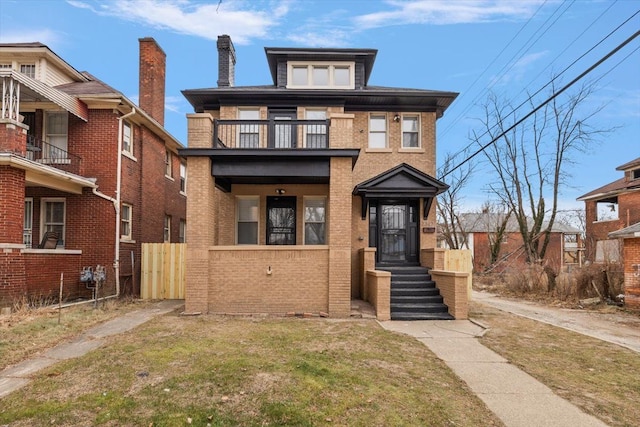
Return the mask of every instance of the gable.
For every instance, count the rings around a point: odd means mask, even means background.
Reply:
[[[368,198],[411,197],[421,198],[422,197],[433,197],[447,190],[450,186],[409,165],[403,163],[368,180],[356,185],[353,194]]]

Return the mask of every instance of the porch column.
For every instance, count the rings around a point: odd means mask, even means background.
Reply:
[[[25,187],[25,171],[6,165],[0,164],[0,221],[0,306],[8,306],[16,299],[26,294],[26,278],[24,257],[22,251],[24,247],[23,238]],[[11,154],[24,155],[26,147],[26,128],[21,124],[8,119],[0,120],[0,155]]]
[[[187,182],[189,186],[187,201],[187,236],[186,269],[185,308],[186,313],[208,313],[210,273],[209,248],[215,244],[216,205],[214,180],[211,174],[211,166],[209,157],[189,157],[187,165]],[[213,117],[208,113],[187,114],[188,126],[188,148],[210,148],[212,143],[213,129]]]
[[[349,317],[351,308],[351,273],[352,193],[353,187],[351,158],[331,158],[330,169],[328,244],[329,242],[329,297],[328,308],[330,317]],[[331,119],[330,148],[351,148],[353,144],[353,114],[333,114]]]

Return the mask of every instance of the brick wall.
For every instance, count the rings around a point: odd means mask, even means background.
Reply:
[[[165,70],[166,56],[164,52],[153,38],[147,37],[139,39],[139,48],[140,52],[139,57],[140,62],[139,67],[139,102],[140,108],[146,112],[164,127],[165,82]]]
[[[10,306],[13,302],[21,297],[26,295],[26,278],[24,258],[20,249],[4,247],[5,245],[0,244],[0,307],[6,306]]]
[[[24,155],[26,151],[26,137],[27,131],[24,125],[5,119],[0,119],[0,152],[7,152],[16,153],[20,155]]]
[[[2,204],[2,209],[0,209],[0,243],[22,244],[23,238],[24,207],[25,187],[25,171],[8,166],[2,165],[0,168],[0,200]]]
[[[25,268],[28,278],[28,296],[34,298],[51,298],[57,300],[59,295],[60,279],[61,273],[64,275],[63,280],[63,300],[72,300],[80,297],[90,299],[93,291],[87,289],[84,283],[79,282],[79,273],[82,267],[83,260],[83,256],[79,254],[55,254],[50,251],[47,253],[24,253]],[[47,269],[42,267],[47,265]]]
[[[625,306],[635,310],[640,310],[640,267],[637,266],[640,265],[640,238],[628,238],[624,240],[623,254],[624,256],[624,276],[625,298]]]
[[[468,319],[468,293],[467,286],[469,273],[455,272],[439,270],[431,270],[432,279],[436,282],[445,303],[448,307],[449,313],[457,320]]]

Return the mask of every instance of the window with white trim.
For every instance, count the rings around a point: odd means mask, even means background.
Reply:
[[[120,227],[121,239],[132,240],[132,206],[128,204],[123,203],[121,207],[121,225]]]
[[[55,232],[58,236],[58,241],[57,246],[64,247],[65,230],[66,202],[65,198],[43,198],[41,201],[41,240],[45,232]]]
[[[12,64],[10,63],[0,63],[0,69],[12,69]]]
[[[25,198],[24,218],[23,225],[23,243],[27,249],[32,247],[33,214],[33,198]]]
[[[236,201],[237,221],[237,230],[236,241],[238,245],[247,244],[258,244],[258,230],[259,208],[259,196],[238,196]]]
[[[402,115],[402,148],[420,148],[420,132],[419,134],[420,124],[419,115]]]
[[[304,197],[304,239],[305,245],[322,245],[326,244],[326,197]]]
[[[165,215],[164,220],[164,234],[163,238],[165,243],[170,243],[171,239],[171,216],[169,215]]]
[[[123,121],[123,134],[122,147],[122,151],[132,156],[133,156],[133,148],[132,129],[130,123],[126,121]]]
[[[330,88],[351,89],[355,88],[355,84],[354,71],[355,67],[353,62],[330,63],[328,62],[317,62],[309,63],[292,61],[288,63],[288,71],[287,88]]]
[[[172,178],[172,153],[167,148],[165,151],[165,176]]]
[[[368,148],[387,148],[387,123],[386,114],[375,114],[371,113],[369,117],[369,135]]]
[[[178,238],[179,243],[186,243],[186,220],[184,219],[180,219],[179,226],[179,240]]]
[[[68,112],[47,112],[45,116],[46,126],[46,144],[43,148],[43,160],[56,163],[63,163],[68,161],[68,157],[67,153],[68,149]]]
[[[306,126],[305,141],[305,148],[328,148],[327,133],[327,128],[326,124],[314,124]],[[305,109],[305,116],[307,120],[326,120],[327,114],[326,109]]]
[[[239,127],[238,144],[238,148],[259,148],[259,137],[260,125],[255,123],[251,123],[249,124],[241,124]],[[238,119],[243,120],[260,120],[260,110],[257,108],[243,108],[238,110]]]
[[[34,64],[20,64],[20,72],[24,74],[33,79],[35,79],[36,69],[36,65]]]
[[[180,191],[182,194],[186,194],[186,189],[187,171],[187,167],[186,163],[182,161],[180,164]]]

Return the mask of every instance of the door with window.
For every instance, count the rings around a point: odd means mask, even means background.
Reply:
[[[281,123],[288,121],[297,120],[297,115],[296,110],[285,109],[281,110],[274,109],[270,109],[268,115],[270,121],[270,125],[268,143],[269,148],[297,148],[297,129],[295,124]]]
[[[412,264],[418,262],[418,223],[419,211],[417,202],[381,202],[371,204],[370,211],[370,245],[377,247],[377,262],[387,264]]]
[[[267,228],[266,243],[269,245],[296,245],[296,197],[273,196],[275,197],[267,197]]]

